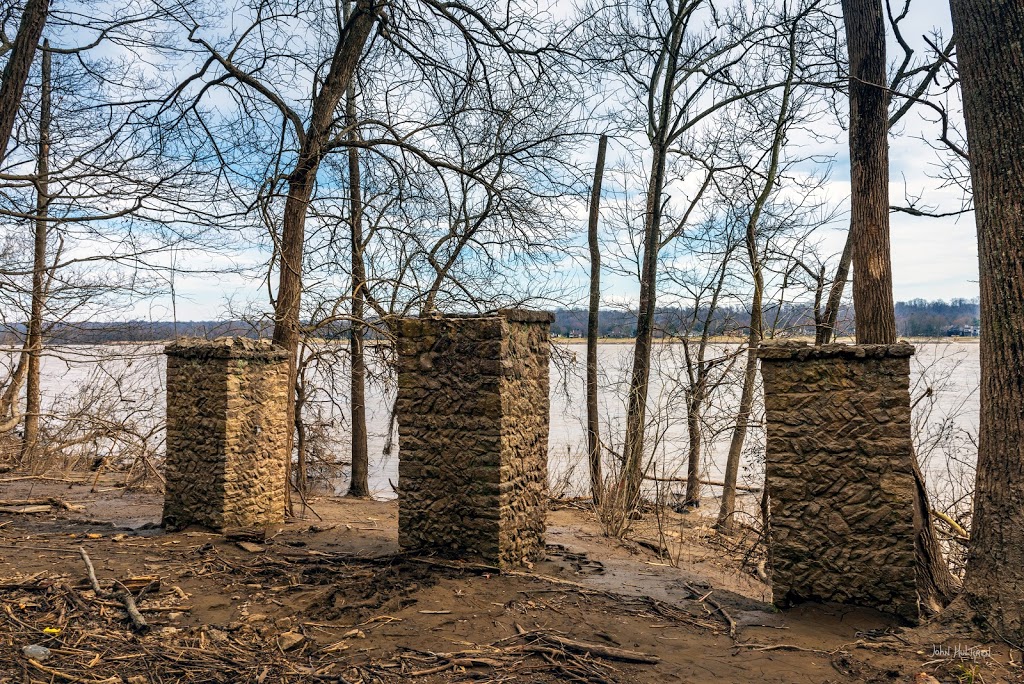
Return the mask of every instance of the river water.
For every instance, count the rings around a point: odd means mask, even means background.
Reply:
[[[80,431],[112,419],[129,423],[130,431],[124,439],[99,439],[90,458],[101,456],[104,449],[114,451],[137,448],[161,449],[165,361],[160,346],[147,345],[61,347],[53,349],[43,363],[44,409],[56,416],[74,415]],[[929,485],[940,502],[960,498],[973,482],[974,446],[978,415],[979,358],[976,343],[919,343],[912,364],[911,389],[914,401],[915,438]],[[551,428],[549,440],[549,480],[554,492],[571,497],[588,493],[585,452],[584,343],[555,344],[551,369]],[[655,346],[648,429],[652,468],[659,477],[674,477],[686,473],[685,366],[681,345],[668,344]],[[370,488],[376,497],[394,497],[393,483],[397,484],[398,445],[389,448],[390,413],[395,386],[379,362],[370,364],[375,379],[368,387],[367,406],[370,458]],[[347,461],[347,377],[344,362],[338,360],[313,380],[321,388],[311,396],[310,405],[321,438],[316,442],[316,457],[322,461]],[[701,464],[705,480],[721,481],[736,404],[742,356],[729,368],[712,397],[705,421],[705,463]],[[616,452],[621,443],[624,424],[625,389],[632,352],[631,344],[600,344],[599,351],[603,440]],[[740,471],[740,483],[756,487],[763,479],[763,431],[759,401]],[[346,468],[327,469],[338,492],[347,489]],[[736,355],[736,346],[719,344],[710,354],[724,360]],[[65,435],[76,426],[64,424]]]

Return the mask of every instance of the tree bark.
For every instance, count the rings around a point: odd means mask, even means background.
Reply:
[[[600,202],[607,143],[607,135],[600,135],[591,196],[588,229],[588,240],[590,259],[590,281],[587,337],[586,390],[588,445],[592,499],[595,506],[600,505],[603,492],[603,486],[598,405],[598,357],[597,352],[599,329],[600,283],[601,258],[598,237],[598,227],[600,215]]]
[[[1019,37],[1024,33],[1024,6],[1018,0],[990,0],[986,2],[951,0],[951,6],[964,105],[978,237],[982,335],[980,342],[981,367],[979,440],[973,519],[965,580],[965,594],[972,607],[985,617],[1001,638],[1019,643],[1024,637],[1024,485],[1024,127],[1024,48]]]
[[[851,231],[856,337],[858,344],[890,344],[896,342],[896,327],[893,301],[889,227],[889,211],[888,110],[890,98],[886,85],[885,25],[881,0],[841,0],[849,54],[849,97],[850,119],[849,139],[851,178]]]
[[[842,303],[842,296],[846,286],[852,259],[852,227],[848,235],[844,247],[829,294],[821,322],[816,329],[815,345],[828,344],[834,340],[839,310]]]
[[[47,20],[50,0],[28,0],[6,65],[0,83],[0,165],[4,161],[9,141],[37,47]]]
[[[687,402],[688,457],[687,468],[687,482],[684,497],[683,505],[688,507],[695,508],[700,506],[701,494],[700,469],[702,458],[702,442],[703,438],[702,427],[703,408],[705,397],[704,385],[705,381],[703,371],[699,370],[700,378],[698,382],[698,387],[694,388]]]
[[[364,46],[376,21],[376,15],[373,0],[357,0],[355,10],[345,25],[336,47],[328,73],[319,92],[313,98],[312,114],[301,143],[295,166],[289,177],[280,241],[279,284],[275,306],[275,322],[273,342],[290,352],[289,383],[294,395],[297,379],[297,352],[301,335],[300,323],[305,219],[316,181],[316,174],[323,157],[337,106],[349,87]],[[294,427],[288,431],[286,450],[286,470],[290,482],[291,458],[294,441],[295,409],[294,401],[288,401],[288,424]]]
[[[756,205],[747,229],[747,247],[753,275],[754,285],[746,357],[739,409],[731,438],[727,459],[721,503],[716,525],[719,532],[728,533],[734,529],[735,504],[739,465],[753,407],[755,383],[758,365],[757,350],[763,335],[763,295],[764,287],[762,269],[756,241],[756,228],[761,208],[767,199],[766,193],[763,200]],[[774,183],[777,161],[777,154],[767,179],[766,192]],[[778,140],[781,147],[781,133]],[[785,117],[780,120],[780,128]]]
[[[46,277],[49,192],[49,165],[51,110],[51,56],[47,40],[43,47],[41,71],[41,89],[36,187],[36,219],[34,229],[34,251],[30,316],[28,328],[28,367],[26,379],[26,406],[24,416],[24,431],[21,453],[22,464],[28,464],[36,450],[38,444],[41,401],[40,367],[43,344],[43,316],[46,294],[45,289]]]
[[[652,173],[649,185],[645,221],[645,234],[640,284],[639,303],[634,354],[627,404],[627,420],[623,452],[624,456],[622,486],[622,512],[628,516],[639,502],[643,477],[646,422],[646,406],[649,388],[650,372],[656,305],[657,275],[657,265],[660,248],[661,196],[664,183],[667,149],[657,142],[653,147]]]
[[[358,147],[352,146],[347,150],[349,175],[351,238],[351,289],[352,293],[350,333],[350,401],[352,433],[351,438],[351,475],[348,496],[369,497],[368,472],[368,444],[365,402],[366,371],[364,343],[365,291],[365,268],[363,258],[363,241],[362,220],[363,208],[361,188],[360,156]],[[355,88],[354,84],[349,87],[346,99],[346,121],[352,141],[358,140]]]
[[[885,27],[881,0],[843,0],[842,4],[849,54],[850,90],[851,222],[850,237],[854,275],[853,292],[855,311],[856,339],[858,344],[894,344],[897,338],[893,297],[889,231],[888,105],[890,99],[886,84]],[[938,548],[923,476],[916,461],[916,455],[911,455],[915,480],[914,503],[915,543],[918,571],[918,584],[926,609],[944,606],[955,583]]]

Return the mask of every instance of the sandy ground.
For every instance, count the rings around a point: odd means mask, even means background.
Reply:
[[[231,539],[197,529],[168,534],[159,528],[160,495],[55,481],[22,480],[0,479],[0,684],[19,682],[342,682],[778,682],[929,682],[1011,682],[1024,681],[1020,652],[998,644],[971,651],[974,642],[953,639],[934,644],[919,630],[903,630],[882,614],[847,607],[809,604],[780,614],[770,606],[770,588],[758,580],[743,541],[718,539],[700,515],[678,516],[662,524],[662,538],[652,518],[637,522],[641,536],[672,541],[671,561],[636,543],[606,539],[592,513],[581,506],[557,506],[549,513],[548,558],[528,570],[502,574],[485,566],[398,554],[396,503],[330,498],[314,499],[305,514],[264,539]],[[147,625],[144,632],[127,620],[119,582],[132,591]],[[101,592],[91,589],[80,547],[94,564]],[[22,648],[34,643],[51,649],[46,659],[28,658]]]

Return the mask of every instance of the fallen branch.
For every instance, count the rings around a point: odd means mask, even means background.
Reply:
[[[0,500],[0,507],[33,506],[37,506],[44,505],[50,507],[54,507],[73,512],[81,512],[85,510],[84,506],[69,503],[57,497],[47,497],[43,498],[16,499],[4,500]]]
[[[11,514],[27,514],[48,513],[52,511],[52,507],[48,504],[42,505],[33,505],[11,506],[0,506],[0,513]]]
[[[684,477],[661,477],[650,475],[644,475],[643,479],[651,481],[666,483],[685,483],[689,480]],[[736,485],[735,489],[739,491],[758,493],[762,491],[762,487],[752,487],[740,485]],[[724,487],[725,483],[709,480],[699,480],[700,484],[709,486]]]
[[[709,604],[719,612],[728,624],[728,634],[731,638],[736,636],[736,626],[735,622],[731,616],[720,604],[710,597],[710,591],[703,595],[688,584],[684,583],[683,586],[701,601]]]
[[[36,660],[29,658],[28,661],[33,667],[45,673],[62,680],[77,683],[100,684],[117,684],[122,681],[120,677],[113,676],[102,680],[94,679],[88,679],[65,673],[43,665]]]
[[[658,656],[592,643],[583,642],[543,632],[542,638],[554,642],[568,651],[586,655],[587,654],[617,661],[646,664],[657,664],[661,661]]]
[[[89,581],[92,588],[96,593],[98,597],[104,594],[99,584],[93,564],[85,548],[80,546],[79,548],[79,552],[87,568]]]
[[[139,610],[130,592],[122,585],[121,589],[112,593],[113,597],[119,600],[125,609],[136,633],[143,633],[149,630],[149,626]],[[84,547],[79,547],[79,552],[86,565],[90,584],[97,597],[103,597],[109,595],[99,585],[94,566]]]
[[[150,627],[139,610],[130,592],[126,589],[122,589],[114,594],[122,603],[132,623],[134,630],[138,633],[144,633],[148,631]]]

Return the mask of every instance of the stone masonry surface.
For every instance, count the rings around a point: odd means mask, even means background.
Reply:
[[[771,510],[770,534],[773,590],[776,603],[783,606],[806,600],[824,600],[876,608],[913,621],[918,617],[913,513],[914,487],[908,359],[915,353],[912,345],[827,345],[813,348],[800,343],[764,344],[759,351],[764,386],[767,428],[767,481]]]
[[[167,430],[166,483],[163,522],[168,529],[180,529],[192,523],[217,530],[245,527],[263,527],[285,522],[285,472],[287,437],[288,359],[287,351],[271,345],[269,341],[243,338],[219,338],[215,340],[184,339],[167,346]]]
[[[474,557],[506,568],[542,558],[544,552],[549,406],[549,336],[551,313],[504,309],[492,315],[404,319],[399,322],[397,419],[399,424],[399,543],[402,548],[459,557]]]

